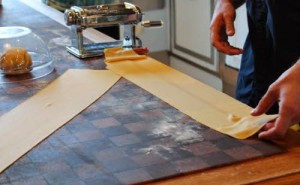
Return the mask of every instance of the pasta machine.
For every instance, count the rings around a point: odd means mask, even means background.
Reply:
[[[80,58],[84,58],[98,56],[102,55],[105,48],[121,47],[128,48],[137,48],[142,47],[142,42],[136,35],[135,27],[140,23],[144,27],[157,27],[162,25],[162,21],[142,21],[143,15],[139,7],[133,4],[125,2],[121,4],[107,4],[91,6],[87,6],[83,7],[73,6],[69,9],[65,10],[64,17],[65,15],[65,21],[67,25],[71,26],[71,45],[67,47],[67,51]],[[107,27],[116,25],[120,27],[120,35],[121,39],[116,41],[99,43],[85,43],[83,35],[83,30],[87,28]]]

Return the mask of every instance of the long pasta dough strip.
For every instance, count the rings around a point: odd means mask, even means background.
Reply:
[[[107,63],[107,68],[129,80],[168,103],[182,112],[188,115],[203,124],[215,130],[232,136],[239,139],[243,139],[252,135],[260,129],[262,125],[268,121],[265,119],[264,115],[256,117],[255,120],[259,120],[262,119],[266,121],[262,124],[256,125],[256,128],[251,130],[251,132],[245,132],[238,134],[233,134],[229,128],[231,128],[233,123],[227,120],[230,114],[234,114],[240,117],[248,117],[252,108],[198,81],[153,59],[149,57],[146,59],[137,61],[126,61],[111,63]]]
[[[107,70],[77,70],[73,69],[67,71],[61,76],[42,90],[9,112],[0,117],[0,154],[1,158],[0,163],[0,172],[1,172],[19,158],[51,134],[70,120],[95,101],[109,89],[119,80],[120,76],[113,73]]]

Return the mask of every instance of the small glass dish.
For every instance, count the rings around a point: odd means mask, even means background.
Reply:
[[[37,34],[33,33],[31,29],[24,27],[19,27],[16,26],[12,27],[0,27],[0,83],[9,83],[21,81],[25,80],[36,79],[47,75],[52,72],[54,68],[53,61],[47,46],[41,38]],[[30,60],[30,64],[23,65],[25,58]]]

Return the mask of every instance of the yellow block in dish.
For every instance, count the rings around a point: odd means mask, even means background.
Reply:
[[[119,80],[120,76],[113,73],[107,70],[77,70],[73,69],[68,71],[61,76],[44,89],[40,91],[35,95],[9,112],[0,117],[0,154],[1,158],[0,163],[0,172],[1,172],[19,158],[43,140],[78,114],[102,95],[109,89]]]
[[[233,123],[228,120],[228,115],[233,114],[239,117],[249,117],[252,108],[232,98],[227,95],[212,88],[186,75],[163,64],[149,57],[146,59],[135,62],[129,60],[120,62],[107,63],[107,68],[120,75],[151,93],[201,123],[211,128],[223,133],[239,139],[243,139],[249,137],[261,128],[262,123],[250,132],[244,132],[241,134],[233,134],[231,129],[223,129],[232,127]],[[259,120],[261,119],[265,121],[265,115],[254,118]]]
[[[138,55],[135,51],[131,49],[117,48],[108,48],[104,50],[105,60],[105,62],[111,63],[109,62],[115,62],[125,60],[135,60],[144,59],[147,57],[144,55]]]

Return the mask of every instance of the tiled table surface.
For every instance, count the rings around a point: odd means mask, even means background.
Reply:
[[[116,85],[97,101],[52,135],[20,159],[0,175],[0,184],[56,184],[70,184],[74,185],[93,184],[126,184],[139,183],[152,180],[179,175],[191,172],[274,154],[282,152],[282,149],[272,144],[252,139],[240,141],[216,132],[195,121],[159,99],[128,81],[122,78]],[[79,60],[66,52],[65,46],[69,39],[69,30],[61,25],[18,2],[14,1],[7,4],[1,11],[0,26],[16,25],[30,27],[46,41],[55,61],[55,71],[46,77],[33,81],[25,81],[18,83],[0,85],[0,99],[1,103],[0,116],[34,94],[60,75],[69,68],[105,69],[102,58],[95,58],[84,60]]]
[[[26,183],[31,184],[128,184],[154,180],[204,169],[277,153],[283,150],[271,144],[252,139],[240,141],[216,132],[198,123],[169,105],[135,85],[122,78],[110,91],[39,145],[23,157],[0,175],[0,184],[22,184]]]

